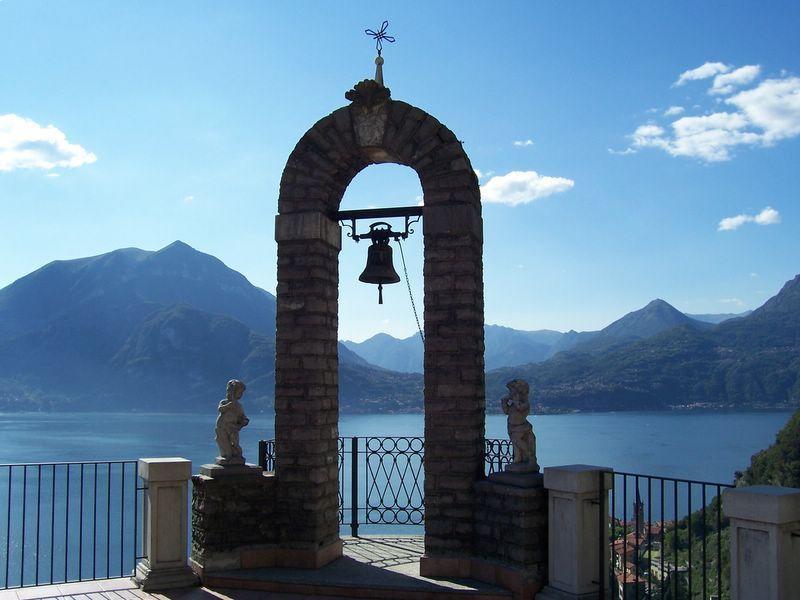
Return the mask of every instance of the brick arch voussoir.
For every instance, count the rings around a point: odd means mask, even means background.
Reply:
[[[380,149],[388,159],[381,162],[392,162],[410,167],[418,174],[423,192],[425,205],[471,204],[480,212],[480,192],[477,177],[462,144],[453,132],[431,115],[420,109],[402,101],[389,100],[386,105],[386,124]],[[337,211],[347,186],[360,171],[377,161],[370,160],[358,145],[353,127],[353,105],[339,109],[315,123],[300,139],[288,159],[280,181],[279,213],[317,211],[329,214]]]

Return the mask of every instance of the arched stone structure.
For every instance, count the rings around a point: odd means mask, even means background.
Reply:
[[[315,564],[321,564],[339,555],[338,516],[338,368],[337,343],[338,315],[338,256],[341,246],[341,230],[334,218],[345,190],[355,175],[370,164],[392,162],[412,167],[419,175],[424,196],[424,313],[425,347],[424,363],[426,555],[433,557],[469,556],[472,552],[475,509],[474,481],[483,479],[485,406],[481,204],[478,181],[461,143],[450,130],[429,114],[404,102],[391,100],[389,90],[372,80],[364,80],[345,96],[351,103],[317,122],[300,140],[288,159],[281,181],[276,231],[278,262],[275,407],[277,508],[274,518],[284,533],[280,545],[316,554]]]

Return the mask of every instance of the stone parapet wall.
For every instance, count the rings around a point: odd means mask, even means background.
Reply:
[[[542,487],[530,488],[519,488],[486,480],[475,484],[476,497],[475,556],[492,561],[496,561],[512,567],[524,573],[527,578],[542,585],[547,581],[548,557],[548,491]]]

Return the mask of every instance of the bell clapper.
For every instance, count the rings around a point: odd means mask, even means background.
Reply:
[[[382,284],[380,284],[378,285],[379,297],[379,304],[383,304],[382,288]]]

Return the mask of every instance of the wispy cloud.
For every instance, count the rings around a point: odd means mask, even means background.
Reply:
[[[183,203],[186,204],[192,204],[195,200],[195,196],[193,195],[188,195],[183,198]]]
[[[631,154],[646,148],[657,148],[672,156],[695,158],[705,162],[729,161],[738,147],[768,147],[781,140],[800,136],[800,78],[783,73],[777,78],[767,79],[755,84],[761,73],[760,65],[748,65],[737,68],[721,63],[709,63],[682,73],[674,85],[683,85],[689,81],[713,78],[708,94],[728,97],[718,100],[717,108],[704,114],[684,115],[685,108],[673,105],[663,113],[663,117],[678,117],[668,123],[652,120],[639,126],[628,136],[629,146],[622,150],[610,150],[615,154]],[[695,105],[693,110],[702,110],[701,106]],[[727,110],[718,110],[720,105]]]
[[[519,140],[513,141],[513,145],[516,147],[529,147],[533,145],[534,143],[532,139],[526,139],[524,140]]]
[[[78,144],[70,143],[63,132],[52,125],[43,126],[30,119],[11,113],[0,115],[0,171],[13,171],[19,169],[40,169],[49,170],[57,167],[74,168],[95,162],[97,157]]]
[[[681,86],[690,81],[695,81],[709,78],[721,73],[725,73],[730,71],[731,67],[720,62],[707,62],[699,67],[682,72],[678,79],[674,82],[673,86]]]
[[[492,177],[488,182],[481,186],[481,195],[484,202],[491,203],[505,204],[511,206],[529,203],[551,195],[567,191],[574,187],[574,180],[561,177],[543,176],[534,171],[513,171],[505,175]]]
[[[737,229],[747,223],[754,223],[761,226],[777,224],[781,222],[781,218],[778,211],[768,206],[756,215],[740,214],[735,216],[723,218],[718,225],[718,231],[732,231]]]
[[[761,69],[759,65],[746,65],[728,73],[719,74],[715,76],[712,86],[708,92],[709,94],[724,95],[731,94],[737,88],[752,83],[760,74]]]

